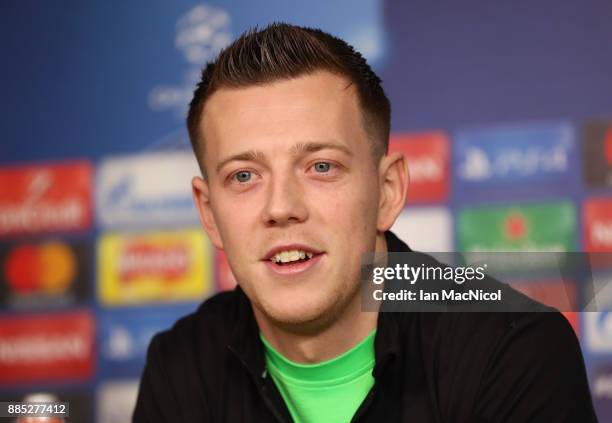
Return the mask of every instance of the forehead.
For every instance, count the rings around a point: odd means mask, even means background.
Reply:
[[[365,136],[356,88],[345,78],[325,71],[321,71],[295,78],[276,81],[271,83],[240,88],[221,88],[212,95],[206,103],[200,129],[205,138],[207,155],[230,149],[251,148],[268,144],[273,140],[282,140],[288,147],[297,142],[336,139],[349,143],[359,140]]]

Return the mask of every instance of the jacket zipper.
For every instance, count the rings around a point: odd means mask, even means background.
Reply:
[[[278,422],[283,423],[285,423],[285,421],[270,399],[267,394],[266,387],[261,385],[256,382],[258,385],[259,392],[267,406],[274,416]]]
[[[257,377],[249,368],[244,360],[231,348],[230,349],[239,360],[253,380],[253,381],[257,387],[259,394],[260,394],[269,410],[273,415],[276,420],[280,423],[285,423],[285,421],[279,412],[274,406],[267,394],[264,386],[260,382]],[[266,376],[260,376],[265,380],[267,376],[267,368],[265,371]]]
[[[366,397],[359,407],[355,414],[351,420],[352,423],[356,422],[361,419],[373,401],[374,395],[378,385],[380,384],[379,378],[375,378],[374,384],[368,393]],[[380,374],[386,366],[389,358],[385,356],[380,364],[380,368],[379,372]]]

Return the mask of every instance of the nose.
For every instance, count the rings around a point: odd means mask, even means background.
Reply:
[[[267,188],[267,195],[262,217],[266,226],[284,226],[293,223],[299,223],[305,221],[308,216],[308,209],[304,199],[304,191],[297,175],[287,172],[282,174],[272,177]]]

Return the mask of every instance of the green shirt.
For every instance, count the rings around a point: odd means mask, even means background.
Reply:
[[[374,331],[357,345],[339,356],[327,361],[315,364],[301,364],[290,361],[273,348],[261,334],[261,338],[265,348],[265,352],[267,368],[282,396],[295,422],[300,423],[348,423],[375,382],[371,373],[375,363],[374,350],[374,340],[376,331]]]

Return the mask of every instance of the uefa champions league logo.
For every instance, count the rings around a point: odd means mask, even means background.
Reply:
[[[223,9],[207,5],[199,5],[194,7],[178,19],[176,24],[175,47],[180,50],[187,64],[187,68],[184,72],[182,82],[175,84],[161,84],[153,87],[148,96],[148,106],[155,111],[162,111],[171,110],[178,118],[183,119],[202,68],[207,62],[214,59],[221,49],[229,45],[233,38],[231,30],[231,18],[228,12]]]

